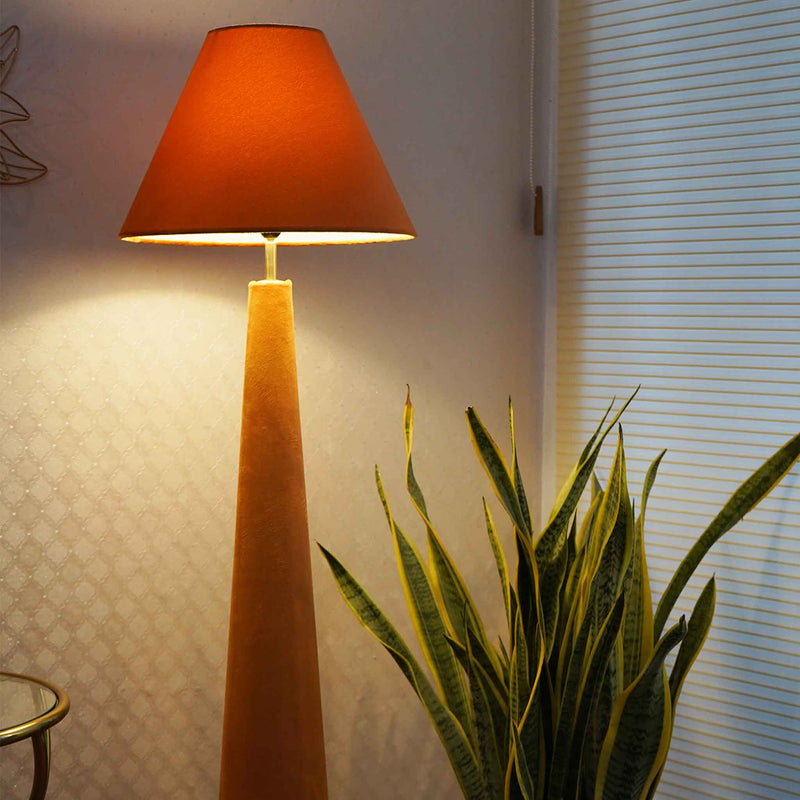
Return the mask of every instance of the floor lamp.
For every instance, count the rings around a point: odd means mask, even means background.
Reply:
[[[323,34],[317,29],[274,25],[249,25],[214,29],[207,36],[119,235],[127,241],[197,245],[252,245],[266,248],[266,280],[249,284],[248,320],[220,791],[220,800],[323,800],[327,793],[296,371],[291,282],[276,280],[276,245],[337,244],[413,239],[415,231]]]

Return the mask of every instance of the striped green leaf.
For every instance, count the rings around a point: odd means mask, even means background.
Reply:
[[[472,632],[468,630],[468,640],[471,641],[472,658],[480,668],[482,674],[485,678],[488,689],[497,699],[498,703],[505,709],[504,713],[507,713],[509,701],[509,689],[504,677],[498,675],[490,658],[484,649],[483,645]],[[470,672],[470,660],[467,647],[448,635],[447,640],[455,656],[466,674]]]
[[[617,501],[605,503],[606,511],[601,508],[600,515],[602,522],[600,532],[604,537],[599,563],[592,578],[592,599],[586,614],[591,614],[592,618],[591,637],[596,636],[602,623],[607,617],[621,589],[631,556],[634,526],[627,486],[624,453],[622,449],[622,432],[620,429],[619,442],[613,475],[605,494],[606,501],[615,496]]]
[[[634,525],[634,532],[630,559],[623,586],[623,590],[627,600],[622,635],[623,669],[623,686],[627,687],[639,673],[643,664],[648,661],[652,650],[652,604],[645,555],[641,515]],[[635,515],[632,507],[630,511],[631,518]]]
[[[519,724],[529,700],[531,691],[530,680],[530,671],[527,640],[523,626],[520,612],[518,610],[515,621],[514,642],[511,655],[510,666],[510,684],[509,688],[511,719],[514,723]]]
[[[406,452],[406,488],[413,504],[426,526],[431,580],[439,605],[445,609],[445,620],[448,624],[449,631],[463,644],[466,640],[466,626],[470,627],[481,639],[488,648],[488,642],[483,623],[465,583],[437,533],[430,519],[422,490],[414,474],[412,456],[414,408],[411,402],[409,389],[404,409],[404,436]]]
[[[526,769],[536,787],[535,796],[539,798],[543,797],[546,778],[546,746],[544,741],[545,725],[542,700],[543,693],[547,691],[545,675],[546,671],[543,648],[539,647],[537,653],[529,653],[529,666],[536,665],[531,674],[531,688],[528,702],[517,728],[519,738],[526,761]]]
[[[514,739],[516,776],[523,794],[525,800],[537,800],[536,785],[536,780],[532,772],[531,765],[529,765],[527,755],[522,745],[519,731],[516,725],[512,722],[511,727]]]
[[[687,634],[681,644],[670,674],[669,683],[672,711],[672,724],[673,728],[677,709],[677,703],[683,683],[702,648],[709,633],[714,614],[716,594],[715,579],[712,575],[696,602],[687,627]],[[650,787],[648,795],[648,800],[654,796],[663,771],[663,765]]]
[[[404,409],[403,428],[404,426],[404,438],[406,454],[406,486],[413,503],[425,520],[427,521],[428,517],[427,508],[423,494],[414,475],[411,457],[413,438],[413,422],[414,412],[410,397],[410,387],[409,387]]]
[[[711,547],[763,499],[788,472],[800,456],[800,433],[784,444],[735,491],[680,564],[659,602],[654,621],[655,638],[659,637],[673,607],[695,570]]]
[[[403,586],[410,615],[425,656],[445,702],[468,733],[472,731],[472,716],[462,672],[447,639],[447,630],[441,611],[437,603],[421,558],[413,544],[395,522],[393,529],[396,552],[401,580]]]
[[[575,511],[579,500],[592,473],[604,440],[635,395],[635,391],[603,431],[593,437],[593,446],[575,467],[562,488],[548,523],[536,542],[535,554],[540,580],[541,603],[544,615],[543,625],[548,657],[554,644],[559,612],[559,595],[567,564],[566,547],[569,521]]]
[[[640,675],[617,699],[599,760],[595,788],[595,800],[644,800],[666,757],[671,733],[672,712],[669,688],[664,662],[669,652],[683,640],[687,631],[685,619],[681,618],[680,622],[671,629],[656,646],[652,658]]]
[[[536,545],[537,559],[551,559],[554,552],[559,549],[559,543],[564,536],[568,522],[575,510],[588,480],[591,476],[601,448],[605,439],[635,396],[638,388],[625,403],[607,426],[601,433],[599,427],[590,441],[592,445],[591,449],[588,444],[581,455],[580,459],[568,477],[561,489],[548,522]]]
[[[607,541],[619,519],[624,475],[623,436],[621,426],[618,435],[618,441],[607,487],[598,495],[602,500],[598,509],[590,536],[591,568],[596,569],[597,562]]]
[[[562,706],[550,768],[550,785],[548,791],[548,800],[561,800],[565,797],[574,797],[578,786],[583,746],[590,715],[594,707],[610,655],[620,629],[625,599],[620,595],[603,624],[582,673],[579,684],[569,702]]]
[[[701,593],[696,602],[688,623],[687,634],[680,647],[670,675],[670,690],[674,709],[678,699],[685,679],[701,650],[710,630],[715,610],[716,596],[716,590],[715,577],[711,577]]]
[[[574,645],[564,666],[563,679],[558,705],[557,727],[549,767],[551,786],[554,781],[558,790],[562,787],[568,767],[571,742],[575,719],[580,698],[581,687],[585,677],[588,660],[587,655],[590,645],[589,640],[591,628],[591,614],[587,612],[582,619]]]
[[[369,595],[335,556],[323,547],[318,545],[347,604],[358,619],[386,649],[398,665],[424,706],[445,749],[466,800],[495,800],[487,796],[475,752],[457,718],[441,701],[403,639]]]
[[[625,591],[627,599],[626,616],[623,628],[624,686],[628,686],[651,657],[653,646],[653,619],[652,600],[645,549],[644,532],[644,524],[648,500],[661,462],[666,452],[662,450],[648,468],[643,486],[641,508],[636,521],[631,560],[626,578]]]
[[[472,645],[477,640],[470,632],[467,638],[467,671],[475,720],[479,759],[487,792],[490,798],[498,798],[502,796],[504,780],[504,768],[508,758],[509,748],[507,723],[508,715],[508,707],[493,689],[490,678],[473,656]]]
[[[575,541],[577,554],[585,551],[588,538],[590,531],[603,499],[603,493],[600,489],[598,492],[593,492],[590,504],[586,514],[581,522],[577,532]]]
[[[475,450],[491,482],[496,495],[510,516],[516,528],[530,539],[531,533],[522,511],[513,480],[505,461],[497,445],[490,435],[477,414],[473,408],[469,407],[466,412],[467,420]]]
[[[489,508],[484,497],[483,499],[483,508],[488,536],[496,564],[500,581],[509,632],[513,630],[514,621],[512,615],[511,590],[507,562],[503,548],[496,531],[495,525]]]
[[[575,798],[581,779],[584,748],[590,721],[595,718],[597,702],[604,680],[604,676],[620,631],[624,609],[624,597],[620,595],[604,623],[595,642],[589,657],[589,663],[579,692],[580,698],[570,738],[566,772],[563,777],[562,795],[554,794],[553,789],[555,777],[551,774],[551,798]]]
[[[623,689],[622,682],[623,665],[621,640],[617,638],[613,643],[600,684],[595,693],[591,715],[586,725],[580,758],[581,783],[585,786],[594,787],[600,753],[616,700]]]
[[[658,472],[659,467],[667,451],[663,449],[650,465],[646,474],[645,480],[643,486],[641,510],[640,512],[643,525],[647,503]]]
[[[561,590],[565,577],[567,565],[567,554],[566,547],[562,547],[554,556],[552,560],[544,560],[537,562],[540,589],[539,594],[539,599],[542,611],[542,628],[544,636],[547,656],[551,656],[556,640],[559,618],[561,611],[560,599],[561,595]]]
[[[539,577],[532,546],[529,540],[515,528],[515,543],[517,554],[516,599],[520,608],[527,636],[531,639],[533,630],[537,627],[541,618],[540,589]]]
[[[503,800],[525,800],[518,780],[516,770],[516,751],[512,746],[510,757],[506,769]]]
[[[519,466],[516,443],[513,407],[510,396],[508,402],[509,420],[509,424],[512,453],[513,482],[519,503],[523,518],[527,526],[528,531],[533,531],[528,503]]]
[[[394,542],[398,568],[410,616],[427,662],[431,669],[437,686],[449,708],[455,715],[468,735],[473,736],[471,713],[464,678],[451,648],[447,641],[447,628],[442,609],[438,604],[421,558],[415,547],[395,523],[377,466],[374,472],[378,491]]]

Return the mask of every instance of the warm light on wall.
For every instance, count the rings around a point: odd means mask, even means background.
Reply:
[[[317,29],[269,25],[250,25],[212,30],[207,37],[119,235],[128,241],[197,245],[265,245],[268,280],[250,283],[240,459],[220,796],[224,800],[321,800],[327,796],[297,387],[291,282],[275,280],[275,245],[332,244],[396,241],[417,235],[323,34]]]

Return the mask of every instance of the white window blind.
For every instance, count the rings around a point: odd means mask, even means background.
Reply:
[[[732,491],[773,450],[800,429],[800,8],[797,0],[562,0],[560,7],[558,209],[557,473],[565,476],[612,395],[625,396],[641,383],[642,389],[624,422],[631,477],[637,495],[649,461],[664,447],[668,448],[648,510],[648,552],[655,598],[659,597],[680,559]],[[717,573],[718,603],[712,633],[682,695],[671,752],[658,797],[676,800],[792,800],[800,795],[800,479],[797,468],[765,503],[716,545],[690,586],[680,610],[688,612],[705,580]]]

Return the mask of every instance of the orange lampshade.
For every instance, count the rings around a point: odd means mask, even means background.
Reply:
[[[332,244],[410,239],[417,235],[323,33],[317,29],[274,25],[249,25],[216,29],[209,32],[121,230],[120,238],[133,241],[197,244],[263,245],[262,232],[281,232],[277,244]]]

